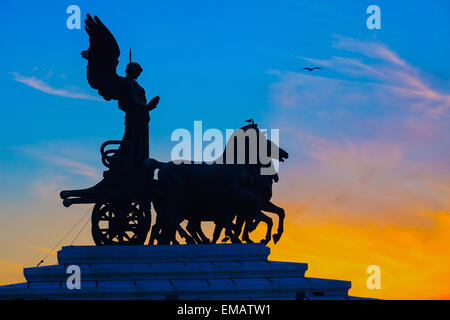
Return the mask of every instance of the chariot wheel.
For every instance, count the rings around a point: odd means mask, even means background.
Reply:
[[[104,202],[97,202],[94,207],[92,213],[92,233],[93,239],[96,245],[142,245],[145,241],[151,225],[151,203],[142,203],[131,201],[106,201]]]

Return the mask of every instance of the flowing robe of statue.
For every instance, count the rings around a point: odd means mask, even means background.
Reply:
[[[119,108],[125,112],[125,130],[120,147],[114,157],[112,165],[112,170],[114,170],[114,162],[119,162],[132,171],[142,169],[144,162],[149,156],[149,122],[150,118],[148,109],[144,106],[146,103],[145,91],[135,80],[127,79],[123,83],[124,89],[119,100]]]

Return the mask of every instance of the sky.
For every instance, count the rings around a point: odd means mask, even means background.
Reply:
[[[85,1],[41,1],[1,2],[0,85],[2,96],[0,124],[0,285],[24,281],[21,268],[33,266],[49,253],[44,265],[57,263],[55,253],[63,244],[91,245],[90,227],[76,229],[58,244],[67,231],[91,208],[87,205],[63,207],[58,195],[61,190],[90,187],[101,179],[100,144],[108,139],[120,139],[123,134],[123,114],[114,102],[103,101],[87,83],[85,75],[86,61],[79,56],[89,46],[85,30],[68,30],[66,8],[73,3],[80,7],[82,16],[88,13],[98,15],[115,36],[122,53],[117,71],[124,74],[129,48],[144,70],[139,80],[149,98],[158,95],[161,99],[157,109],[152,111],[150,125],[150,155],[154,158],[168,162],[173,145],[170,136],[178,127],[193,130],[194,121],[201,120],[204,128],[230,129],[241,127],[245,119],[254,118],[261,128],[280,128],[280,144],[291,156],[280,167],[280,181],[274,185],[273,202],[286,210],[286,231],[277,246],[270,243],[272,260],[309,263],[307,276],[352,280],[350,295],[391,299],[450,299],[450,289],[450,86],[449,1],[228,1]],[[381,29],[368,30],[366,8],[374,3],[381,8]],[[378,265],[381,271],[381,288],[369,290],[366,284],[369,265]],[[310,72],[300,71],[305,66],[321,66],[321,70]],[[259,228],[251,237],[257,240],[263,229]]]

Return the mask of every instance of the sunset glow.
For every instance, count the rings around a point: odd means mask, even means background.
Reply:
[[[77,1],[84,14],[95,11],[114,32],[122,51],[118,72],[123,74],[130,46],[144,69],[139,82],[147,91],[147,97],[159,95],[161,100],[150,119],[150,157],[169,162],[172,146],[171,133],[180,128],[192,129],[194,121],[202,121],[203,129],[216,128],[225,135],[225,129],[241,127],[246,119],[253,118],[261,128],[279,129],[281,147],[289,153],[289,158],[280,165],[279,182],[274,184],[272,201],[286,210],[285,231],[278,244],[269,243],[271,250],[270,260],[308,263],[307,277],[347,280],[353,283],[348,295],[389,299],[450,299],[450,63],[448,1],[418,2],[377,1],[383,13],[382,29],[367,30],[365,7],[355,2],[318,1],[262,1],[248,3],[205,1],[173,4],[139,1],[139,13],[124,2],[111,9],[106,1],[84,1]],[[64,24],[66,3],[28,6],[7,2],[0,4],[4,49],[0,60],[2,95],[0,126],[0,285],[24,282],[22,268],[35,266],[45,257],[44,265],[56,264],[56,251],[67,245],[94,245],[90,234],[89,205],[63,207],[59,194],[60,190],[83,188],[96,184],[102,177],[99,147],[103,141],[120,138],[123,134],[124,115],[115,102],[104,102],[86,82],[86,65],[79,53],[87,48],[88,38],[83,30],[68,30]],[[380,266],[382,288],[369,290],[367,268],[372,265]],[[262,224],[249,236],[255,241],[262,240],[266,225]],[[300,71],[303,66],[317,66],[321,68],[311,72]],[[79,225],[59,243],[76,222],[84,216]],[[279,220],[272,214],[274,233]]]

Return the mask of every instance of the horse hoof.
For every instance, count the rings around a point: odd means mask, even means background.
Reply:
[[[280,240],[281,236],[282,235],[276,234],[275,235],[274,233],[273,238],[275,244]]]
[[[259,242],[263,244],[268,244],[270,241],[270,239],[263,239]]]
[[[222,239],[222,242],[227,242],[229,239],[229,237],[226,237]]]

